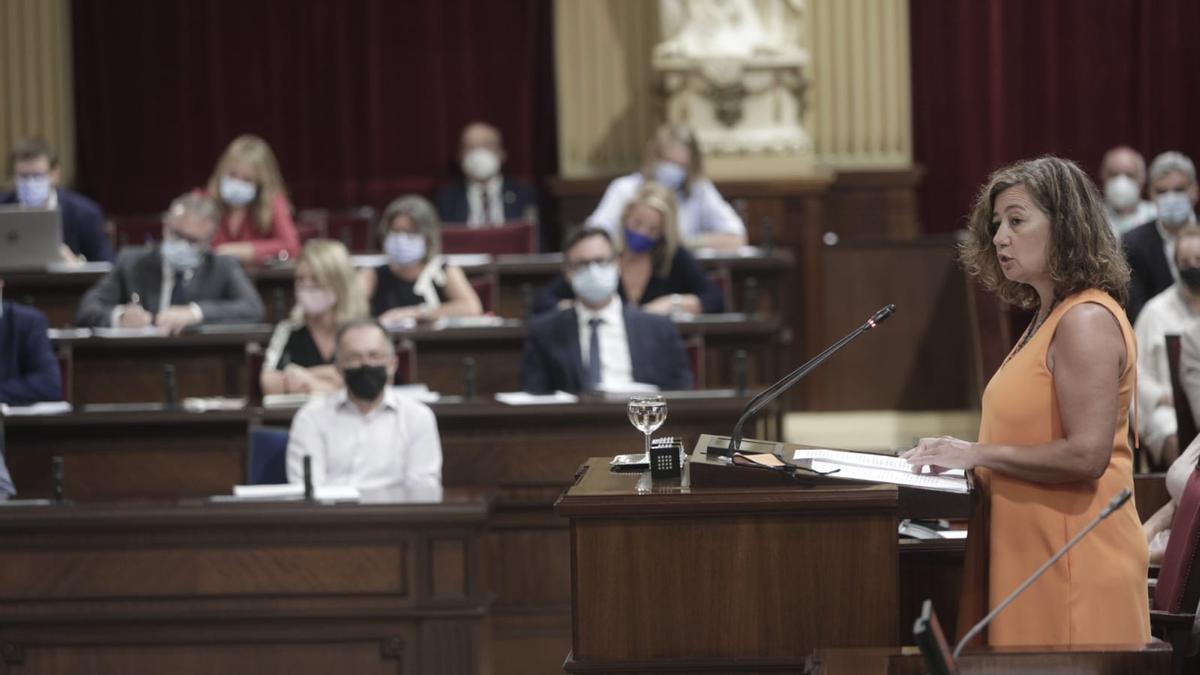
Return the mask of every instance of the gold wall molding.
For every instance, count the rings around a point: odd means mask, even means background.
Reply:
[[[71,184],[75,171],[75,149],[70,0],[0,0],[0,159],[5,164],[0,183],[8,184],[11,179],[8,158],[14,141],[31,136],[41,136],[51,143],[59,155],[63,184]]]
[[[904,168],[912,165],[911,99],[908,0],[808,0],[807,47],[811,56],[811,87],[804,125],[812,136],[816,164],[798,167],[797,173],[808,174],[815,170]],[[555,46],[560,176],[571,178],[627,172],[640,165],[647,139],[659,121],[650,56],[659,35],[658,3],[653,0],[555,0]],[[779,166],[768,173],[779,176]]]

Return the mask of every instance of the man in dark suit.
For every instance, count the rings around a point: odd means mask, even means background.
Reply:
[[[257,323],[263,319],[263,306],[256,290],[235,258],[214,254],[209,248],[218,223],[217,207],[208,196],[198,193],[188,193],[174,200],[165,217],[162,243],[146,248],[123,249],[113,269],[84,294],[76,315],[76,324],[81,326],[141,328],[155,326],[167,333],[177,333],[191,325],[202,323]]]
[[[1179,152],[1165,152],[1156,157],[1149,169],[1149,194],[1157,205],[1158,219],[1132,229],[1122,237],[1122,242],[1131,271],[1131,275],[1127,313],[1131,322],[1135,320],[1146,302],[1173,284],[1177,275],[1174,265],[1174,250],[1176,234],[1186,225],[1196,222],[1194,209],[1200,194],[1198,190],[1194,164],[1189,158]]]
[[[62,380],[60,368],[52,350],[47,331],[48,321],[43,313],[35,309],[9,301],[2,301],[0,305],[0,403],[12,405],[26,405],[43,401],[57,401],[63,398]],[[4,282],[0,281],[0,292]]]
[[[461,135],[459,159],[465,180],[459,178],[439,190],[436,201],[440,218],[446,223],[463,223],[471,227],[487,227],[513,221],[537,222],[537,194],[533,188],[516,179],[502,175],[501,167],[506,158],[500,133],[494,126],[479,121],[466,126]]]
[[[17,143],[10,155],[9,167],[12,173],[16,189],[12,192],[0,194],[0,205],[20,205],[26,208],[38,208],[59,209],[61,216],[64,261],[70,262],[80,259],[91,261],[112,261],[113,254],[109,240],[105,232],[103,213],[97,204],[84,196],[59,186],[60,174],[57,156],[49,144],[38,138]]]
[[[655,385],[662,389],[690,389],[694,379],[679,333],[669,318],[645,313],[622,303],[617,291],[619,276],[614,246],[606,231],[598,228],[584,228],[570,236],[564,246],[564,273],[571,283],[577,300],[572,306],[538,316],[530,322],[521,364],[521,387],[524,392],[543,394],[559,390],[571,392],[604,390],[636,382]]]

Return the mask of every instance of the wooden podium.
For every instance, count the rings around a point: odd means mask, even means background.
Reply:
[[[592,458],[582,467],[573,486],[557,501],[556,512],[570,519],[572,551],[572,651],[563,667],[570,673],[660,672],[731,673],[802,672],[807,659],[817,647],[897,646],[898,594],[897,488],[887,485],[740,487],[693,488],[686,473],[682,480],[654,482],[647,473],[613,473],[608,458]]]

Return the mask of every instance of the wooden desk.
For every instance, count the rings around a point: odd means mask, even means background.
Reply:
[[[699,262],[708,271],[730,279],[731,310],[746,311],[747,287],[754,286],[757,312],[771,315],[781,313],[787,305],[781,296],[791,284],[785,282],[795,267],[794,256],[784,248],[747,256],[719,255],[702,257]],[[52,328],[73,326],[74,313],[83,294],[110,269],[109,263],[90,263],[72,271],[30,271],[0,270],[0,277],[6,281],[5,296],[16,301],[31,304],[47,314]],[[522,319],[526,313],[523,287],[535,291],[561,273],[561,253],[496,256],[479,263],[463,265],[464,272],[471,277],[492,277],[499,286],[496,315]],[[260,293],[267,313],[265,321],[273,323],[285,317],[292,307],[294,270],[291,264],[250,269],[249,273]]]
[[[213,504],[198,500],[159,504],[91,504],[0,508],[0,640],[0,656],[8,673],[57,675],[151,672],[183,674],[240,673],[485,673],[488,597],[481,584],[480,539],[488,517],[490,497],[479,490],[447,490],[444,494],[379,496],[380,502],[349,505],[290,503]]]
[[[569,406],[506,406],[491,401],[434,403],[443,447],[443,481],[446,485],[494,488],[497,502],[481,544],[487,565],[483,571],[484,587],[496,597],[492,615],[494,673],[518,675],[561,671],[562,657],[570,649],[570,552],[568,523],[552,513],[553,501],[570,485],[579,465],[594,455],[639,451],[642,437],[627,421],[624,402],[591,401]],[[66,495],[74,499],[197,496],[228,493],[232,485],[243,481],[249,423],[288,425],[294,409],[193,413],[158,410],[90,412],[86,409],[70,416],[9,418],[5,420],[8,445],[7,461],[21,497],[46,497],[52,493],[51,456],[64,456]],[[748,399],[711,391],[700,398],[670,399],[668,420],[658,434],[678,435],[690,442],[703,433],[731,428]],[[781,421],[773,412],[753,424],[755,436],[777,439]]]
[[[1066,673],[1094,675],[1125,675],[1132,672],[1141,675],[1168,675],[1171,671],[1171,649],[1165,644],[1103,646],[1074,649],[995,649],[979,652],[967,652],[957,662],[962,675],[1001,675],[1035,673]],[[915,647],[897,647],[859,649],[821,649],[816,652],[803,672],[807,675],[924,675],[927,671],[922,657]]]
[[[808,655],[818,646],[895,645],[897,640],[898,559],[896,531],[897,491],[893,486],[731,489],[691,487],[687,479],[656,485],[641,474],[610,473],[606,458],[596,457],[584,465],[576,482],[555,505],[558,514],[571,519],[573,647],[565,665],[567,672],[639,672],[673,670],[690,672],[752,673],[783,670],[801,671]]]
[[[165,403],[164,366],[174,363],[178,397],[246,396],[253,373],[249,372],[246,350],[248,344],[266,345],[272,331],[269,325],[233,327],[209,326],[198,332],[171,337],[78,337],[54,335],[52,342],[70,365],[71,400],[76,404],[148,402]],[[464,360],[469,357],[475,360],[476,393],[481,396],[519,389],[520,363],[527,329],[518,321],[510,320],[498,326],[436,328],[426,325],[390,332],[395,339],[410,341],[415,349],[417,379],[444,395],[465,395]],[[677,324],[683,337],[701,344],[706,388],[727,388],[735,386],[734,361],[739,349],[747,353],[747,378],[750,389],[772,382],[786,366],[790,336],[777,320],[748,318],[737,314],[700,316]]]

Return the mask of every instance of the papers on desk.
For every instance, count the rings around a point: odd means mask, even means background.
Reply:
[[[312,399],[321,396],[320,394],[315,395],[306,393],[292,393],[288,394],[276,394],[264,395],[262,401],[263,407],[271,409],[278,408],[297,408],[303,405]]]
[[[515,406],[522,405],[567,404],[579,402],[578,396],[562,391],[556,391],[555,393],[546,395],[538,395],[521,392],[499,392],[494,395],[496,400],[502,403]]]
[[[52,402],[40,402],[23,406],[14,406],[0,403],[0,414],[10,417],[23,416],[44,416],[70,414],[74,409],[71,403],[64,401],[54,401]]]
[[[487,265],[492,262],[492,255],[484,253],[467,253],[463,254],[443,254],[443,258],[446,264],[459,267],[478,267]]]
[[[953,470],[937,475],[930,474],[926,466],[922,474],[915,474],[907,461],[896,457],[866,453],[819,449],[802,449],[794,451],[793,461],[808,460],[813,470],[837,478],[892,484],[958,493],[970,492],[963,470]]]
[[[183,401],[183,407],[187,412],[200,413],[211,411],[243,410],[246,405],[246,398],[220,397],[186,397]]]
[[[390,388],[392,392],[398,395],[412,398],[424,403],[429,404],[435,403],[440,400],[440,393],[429,389],[428,385],[424,383],[413,383],[415,384],[395,385]]]
[[[660,392],[660,388],[652,384],[633,382],[619,384],[613,383],[600,383],[597,387],[597,392],[601,393],[606,400],[623,400],[629,396],[636,394],[652,394]]]
[[[509,321],[502,317],[483,315],[478,316],[442,317],[433,321],[431,325],[435,330],[440,330],[450,328],[464,328],[497,327],[506,325]]]
[[[48,338],[52,340],[73,339],[84,339],[92,336],[92,330],[88,328],[49,328],[47,331]]]
[[[289,500],[300,499],[304,497],[304,485],[296,483],[287,484],[251,485],[238,485],[233,487],[233,497],[240,500]],[[359,490],[353,486],[314,486],[314,498],[318,501],[328,502],[343,501],[359,501],[361,497]]]
[[[139,328],[115,327],[100,327],[93,329],[92,333],[95,337],[119,339],[124,338],[154,337],[167,335],[166,331],[162,328],[155,326],[147,326]]]
[[[328,393],[290,393],[265,395],[262,400],[262,406],[269,409],[290,408],[297,408],[312,400],[324,397]],[[390,388],[392,392],[398,395],[412,398],[427,404],[437,403],[441,398],[440,393],[429,389],[427,384],[421,383],[416,384],[396,385]]]

